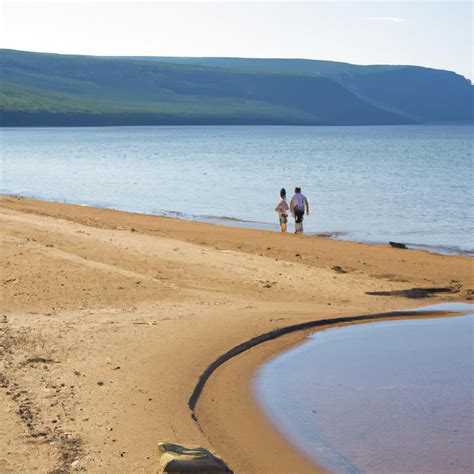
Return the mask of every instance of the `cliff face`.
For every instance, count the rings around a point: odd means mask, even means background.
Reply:
[[[473,121],[473,109],[474,87],[463,77],[452,72],[414,67],[408,67],[390,71],[379,72],[363,75],[354,75],[339,78],[340,82],[361,97],[365,97],[372,102],[378,104],[387,109],[395,111],[421,122],[456,121]]]

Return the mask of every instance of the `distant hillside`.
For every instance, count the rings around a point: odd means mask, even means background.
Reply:
[[[0,122],[2,126],[59,126],[193,124],[280,124],[335,125],[401,124],[427,121],[472,119],[472,86],[464,79],[453,73],[426,69],[383,66],[357,66],[318,61],[292,60],[267,60],[208,58],[115,58],[34,53],[0,49]],[[429,107],[431,88],[439,93],[436,102]],[[316,65],[324,74],[314,69]]]
[[[472,121],[474,117],[474,87],[469,80],[453,72],[415,66],[400,66],[376,65],[364,66],[338,62],[316,60],[294,59],[213,58],[146,57],[142,59],[183,64],[251,71],[267,71],[287,73],[299,73],[317,75],[334,80],[366,101],[384,109],[393,111],[418,122]]]

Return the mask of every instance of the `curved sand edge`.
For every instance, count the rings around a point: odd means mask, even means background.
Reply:
[[[253,392],[252,382],[259,367],[274,357],[302,343],[311,332],[330,328],[381,321],[455,316],[457,313],[441,311],[412,311],[409,310],[316,320],[281,328],[253,338],[235,347],[215,360],[203,373],[189,401],[192,416],[200,428],[229,466],[234,472],[277,473],[322,473],[326,470],[309,460],[285,437],[265,414]]]

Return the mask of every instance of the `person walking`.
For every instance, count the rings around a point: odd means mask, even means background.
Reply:
[[[301,192],[301,187],[295,187],[295,193],[291,200],[290,205],[290,209],[292,214],[295,219],[295,234],[299,233],[303,233],[303,221],[305,212],[308,217],[309,215],[309,204],[307,199]]]
[[[280,201],[274,210],[278,213],[280,222],[281,232],[286,232],[287,226],[287,222],[289,207],[286,200],[286,191],[283,187],[280,191]]]

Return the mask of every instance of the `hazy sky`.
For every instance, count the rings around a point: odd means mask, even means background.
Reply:
[[[135,2],[127,1],[11,1],[1,0],[0,47],[7,48],[64,53],[106,55],[217,56],[308,58],[335,60],[363,64],[413,64],[452,70],[473,79],[473,3],[448,0],[434,2],[409,0],[395,2],[379,0],[369,2],[351,1],[254,1],[232,2],[224,0],[212,2],[150,1]]]

